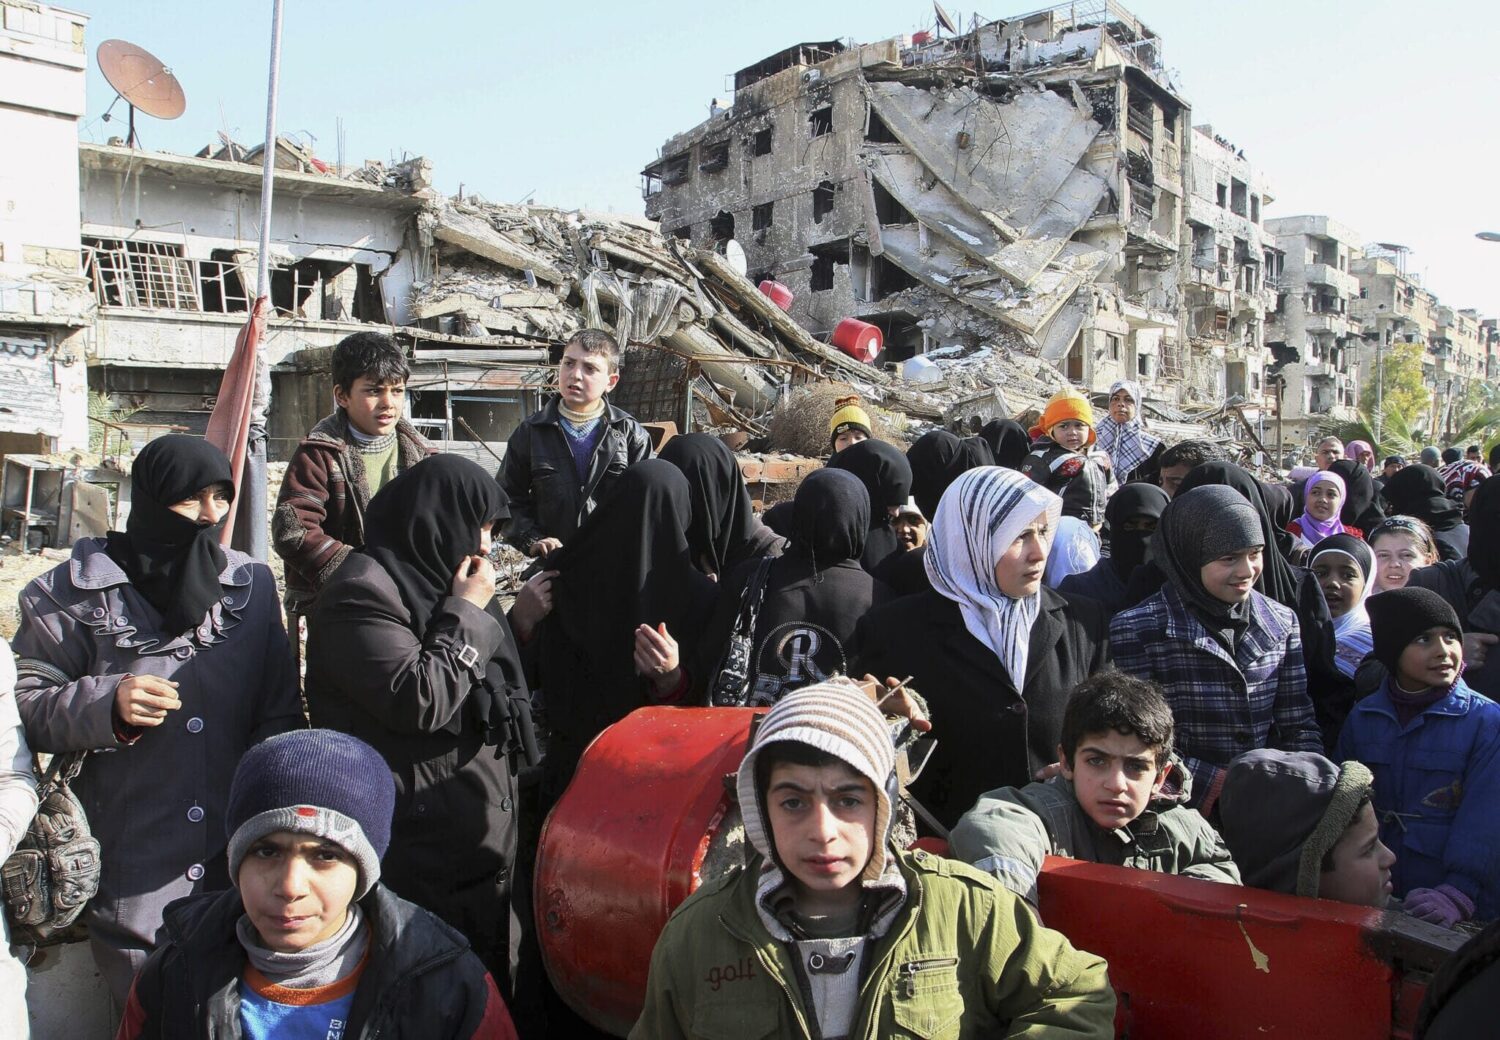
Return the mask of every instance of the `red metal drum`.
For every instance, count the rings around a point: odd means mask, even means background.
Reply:
[[[794,294],[787,286],[780,282],[768,279],[760,282],[758,286],[760,292],[766,296],[783,311],[789,311],[795,298]]]
[[[836,326],[831,338],[832,344],[855,359],[864,363],[871,363],[880,352],[883,345],[883,335],[879,327],[853,318],[845,318]]]
[[[544,962],[555,989],[575,1011],[595,1026],[623,1037],[628,1032],[643,1007],[651,952],[671,912],[706,879],[742,862],[740,846],[726,847],[739,816],[724,779],[736,771],[748,745],[753,709],[646,707],[636,711],[602,733],[585,752],[572,781],[547,820],[540,841],[534,890],[538,933]]]

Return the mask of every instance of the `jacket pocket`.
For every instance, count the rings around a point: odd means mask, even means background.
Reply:
[[[926,1040],[950,1040],[960,1035],[960,1023],[964,1007],[958,984],[957,971],[958,957],[950,955],[931,955],[906,961],[897,966],[890,995],[895,1024],[908,1035]]]
[[[715,1000],[697,1003],[693,1013],[692,1035],[703,1040],[760,1040],[778,1033],[779,1018],[777,1004],[772,1001],[744,1001]]]

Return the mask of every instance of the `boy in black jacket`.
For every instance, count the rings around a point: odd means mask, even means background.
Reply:
[[[229,867],[236,889],[188,897],[168,906],[159,945],[135,979],[116,1040],[188,1037],[264,1040],[279,1036],[400,1037],[441,1040],[515,1040],[515,1030],[494,982],[460,934],[426,911],[397,897],[379,884],[380,858],[388,845],[395,797],[393,776],[375,749],[354,737],[329,730],[303,730],[272,737],[247,752],[236,770],[226,814]]]

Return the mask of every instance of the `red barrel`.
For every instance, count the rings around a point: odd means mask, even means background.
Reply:
[[[846,318],[840,322],[833,332],[832,344],[855,359],[864,363],[871,363],[880,352],[883,345],[883,335],[877,326],[852,318]]]
[[[571,1008],[596,1027],[625,1037],[642,1009],[652,949],[671,912],[704,881],[743,863],[742,846],[727,847],[725,837],[739,818],[724,777],[736,772],[747,747],[754,710],[646,707],[636,711],[602,733],[587,749],[567,790],[549,816],[541,836],[534,890],[538,935],[545,965],[554,987]]]
[[[912,45],[919,45],[925,44],[932,39],[932,34],[928,31],[918,31],[912,35]]]
[[[759,283],[758,290],[784,311],[789,311],[795,298],[794,294],[785,284],[772,280],[764,280]]]

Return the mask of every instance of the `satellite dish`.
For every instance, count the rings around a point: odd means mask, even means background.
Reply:
[[[933,6],[938,26],[955,35],[959,32],[951,18],[938,0],[934,0]]]
[[[97,52],[97,60],[101,73],[117,94],[116,100],[125,99],[129,109],[128,146],[135,147],[138,143],[135,130],[135,113],[137,109],[146,114],[161,119],[174,119],[182,115],[186,106],[185,94],[172,72],[158,59],[142,48],[123,40],[111,39],[100,43]],[[103,117],[107,122],[110,117],[107,111]]]
[[[742,246],[735,239],[731,239],[726,243],[724,255],[730,266],[740,275],[745,275],[748,269],[747,256]]]

